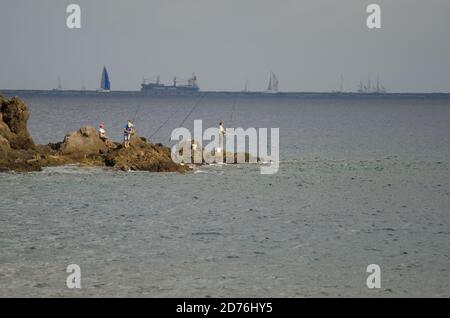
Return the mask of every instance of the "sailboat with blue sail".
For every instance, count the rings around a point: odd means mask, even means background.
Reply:
[[[107,70],[105,66],[104,66],[101,77],[100,89],[97,91],[102,92],[110,92],[111,90],[111,85],[109,75]]]

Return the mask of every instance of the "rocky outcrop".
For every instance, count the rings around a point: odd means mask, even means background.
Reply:
[[[97,131],[94,127],[87,126],[80,129],[65,136],[64,141],[60,143],[58,148],[60,154],[75,157],[83,157],[91,155],[97,155],[106,152],[108,148],[103,140],[100,139]]]
[[[0,100],[0,135],[9,141],[11,148],[16,149],[24,149],[22,150],[34,149],[35,145],[27,129],[27,123],[30,115],[26,105],[17,97],[8,100],[1,97]]]
[[[35,151],[35,145],[27,130],[27,122],[30,115],[26,106],[19,98],[13,98],[9,100],[0,95],[0,171],[4,171],[13,170],[26,172],[33,171],[37,171],[42,168],[38,163],[39,154]]]
[[[147,142],[145,138],[142,137],[132,136],[129,148],[125,148],[120,145],[106,154],[105,161],[106,166],[113,167],[124,171],[135,170],[165,172],[177,171],[182,172],[190,170],[187,166],[184,166],[174,163],[171,158],[171,149],[160,144],[156,145]]]
[[[98,166],[105,166],[126,171],[133,170],[139,170],[155,172],[183,172],[190,169],[186,166],[179,165],[172,162],[170,149],[161,145],[155,145],[147,142],[145,138],[132,136],[130,147],[124,148],[121,144],[112,142],[107,143],[101,139],[96,129],[88,126],[82,128],[65,136],[63,141],[58,143],[45,145],[35,145],[27,129],[27,122],[30,115],[26,106],[19,98],[15,97],[9,100],[0,95],[0,171],[8,171],[12,170],[20,172],[39,171],[43,167],[70,164],[78,164]]]
[[[136,170],[155,172],[184,172],[192,169],[187,165],[176,164],[171,157],[171,149],[160,144],[152,144],[142,137],[132,136],[129,147],[125,148],[122,144],[102,140],[94,127],[86,126],[65,136],[63,141],[46,145],[35,145],[27,129],[27,122],[30,115],[26,105],[17,97],[8,100],[0,95],[0,171],[8,171],[12,170],[20,172],[38,171],[47,166],[54,166],[70,164],[78,164],[94,166],[103,166],[125,171]],[[205,164],[206,152],[200,147],[196,147],[195,142],[189,142],[188,147],[192,147],[193,153],[199,156],[201,164]],[[252,161],[248,154],[243,154],[247,162]],[[237,154],[234,154],[234,162],[237,163]],[[226,150],[223,154],[225,162]],[[195,162],[193,157],[191,162]],[[178,154],[182,155],[182,151]]]

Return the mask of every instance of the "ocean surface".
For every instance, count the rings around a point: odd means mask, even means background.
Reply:
[[[36,143],[60,142],[66,134],[83,126],[104,122],[111,138],[119,141],[127,119],[135,119],[138,134],[170,146],[170,133],[192,112],[185,122],[187,128],[192,129],[194,119],[202,119],[204,128],[215,126],[223,119],[226,127],[280,128],[280,169],[276,175],[261,175],[259,165],[217,165],[198,168],[188,174],[133,172],[127,173],[104,169],[72,166],[49,168],[42,172],[25,174],[0,174],[0,297],[23,296],[44,296],[225,297],[321,297],[342,296],[383,297],[450,296],[450,95],[413,95],[359,96],[321,95],[298,97],[207,97],[194,109],[196,97],[168,97],[100,95],[96,96],[22,95],[30,110],[29,129]],[[68,264],[78,264],[81,268],[82,289],[68,289],[66,284]],[[381,289],[369,289],[366,285],[368,264],[378,264],[381,269]]]

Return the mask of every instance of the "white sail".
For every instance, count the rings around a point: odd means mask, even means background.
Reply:
[[[278,86],[279,82],[275,74],[272,71],[272,91],[273,91],[277,92],[278,90]]]
[[[272,91],[272,76],[270,76],[269,81],[269,82],[268,86],[267,91]]]
[[[274,92],[278,92],[278,88],[279,82],[276,76],[272,71],[270,74],[268,88],[267,87],[267,92],[274,93]]]
[[[386,88],[383,86],[379,78],[379,76],[377,76],[377,78],[376,83],[372,84],[370,77],[368,78],[367,83],[368,84],[363,84],[361,80],[357,91],[359,93],[364,93],[369,94],[367,93],[377,94],[381,93],[383,94],[387,92]]]

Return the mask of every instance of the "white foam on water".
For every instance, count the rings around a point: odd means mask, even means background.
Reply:
[[[82,166],[74,164],[70,164],[70,165],[59,166],[55,167],[44,167],[42,171],[42,173],[54,174],[54,173],[65,174],[89,174],[95,171],[99,171],[106,170],[100,167],[92,167]]]

